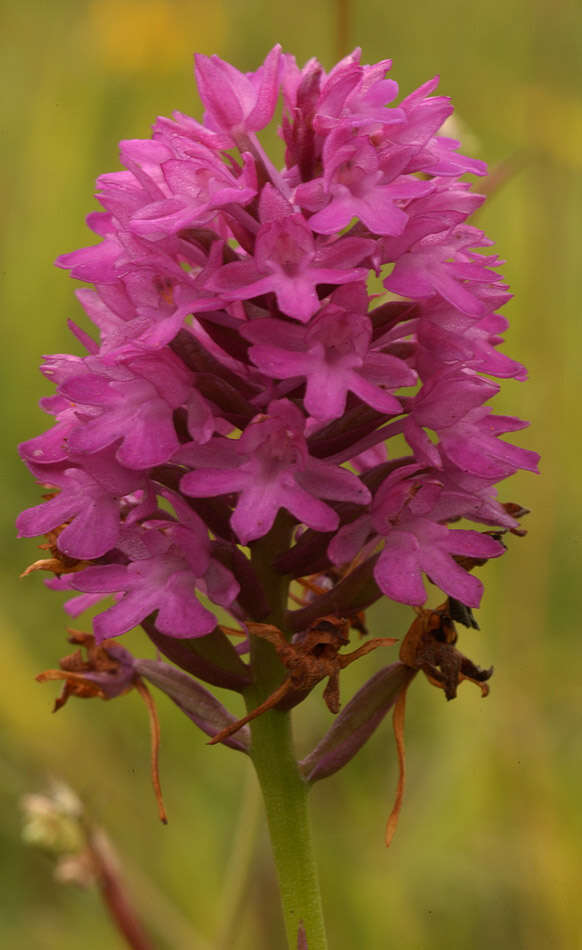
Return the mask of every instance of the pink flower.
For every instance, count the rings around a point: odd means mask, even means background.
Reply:
[[[341,231],[354,218],[359,218],[372,233],[380,235],[400,235],[408,222],[408,216],[398,205],[399,201],[426,195],[432,190],[431,182],[421,181],[411,176],[398,176],[400,169],[398,161],[392,169],[383,169],[381,157],[366,137],[354,138],[347,129],[341,127],[327,138],[323,151],[324,177],[298,186],[295,198],[301,206],[315,212],[309,219],[309,226],[318,233],[331,234]]]
[[[254,258],[227,264],[210,280],[210,287],[225,298],[233,300],[247,300],[269,292],[275,292],[278,306],[283,313],[305,323],[322,305],[315,289],[318,284],[341,284],[362,279],[366,274],[365,268],[356,266],[369,251],[369,243],[359,238],[341,238],[332,244],[318,245],[309,226],[302,216],[292,214],[279,220],[266,223],[257,232]]]
[[[153,241],[174,234],[191,225],[210,222],[218,208],[227,208],[231,205],[246,205],[255,197],[257,190],[255,166],[250,155],[243,155],[243,168],[239,175],[233,175],[210,150],[200,146],[192,146],[188,155],[165,161],[161,167],[164,181],[164,190],[169,195],[139,208],[131,218],[130,228],[135,233]]]
[[[196,408],[200,397],[192,392],[189,384],[190,374],[175,356],[170,352],[136,359],[105,373],[88,373],[70,379],[61,386],[61,393],[75,403],[77,416],[82,416],[86,406],[89,413],[81,425],[77,425],[69,434],[69,444],[72,452],[83,455],[95,453],[108,446],[120,442],[116,455],[120,463],[130,469],[146,469],[167,461],[178,448],[179,444],[173,421],[173,410],[196,399]]]
[[[210,497],[235,492],[239,495],[231,523],[242,545],[263,536],[269,531],[279,510],[284,507],[299,520],[318,531],[330,531],[337,527],[339,519],[335,511],[320,499],[324,498],[365,504],[370,498],[369,492],[356,476],[344,469],[338,468],[309,456],[303,432],[304,419],[299,411],[285,399],[270,404],[268,416],[255,418],[238,442],[228,439],[214,439],[205,447],[184,447],[179,456],[180,461],[198,466],[198,470],[190,472],[182,478],[181,489],[185,494],[197,497]]]
[[[499,274],[483,265],[487,262],[465,250],[470,247],[489,245],[483,234],[474,228],[460,225],[449,231],[430,234],[415,243],[398,257],[394,270],[384,281],[384,286],[394,292],[417,300],[438,294],[463,313],[475,317],[484,316],[486,309],[484,303],[473,290],[473,284],[500,282]],[[385,241],[383,253],[390,254],[390,245]],[[449,261],[450,256],[457,260]]]
[[[273,116],[278,94],[281,47],[277,44],[269,53],[263,65],[254,73],[245,75],[217,56],[208,57],[201,54],[195,56],[195,72],[201,99],[206,110],[204,121],[210,129],[227,132],[235,138],[242,133],[255,132],[265,127]]]
[[[402,404],[388,391],[415,383],[417,377],[402,359],[371,349],[372,325],[367,313],[368,297],[362,285],[353,283],[335,292],[327,305],[307,327],[296,327],[274,319],[255,321],[243,330],[245,336],[256,343],[249,351],[250,356],[262,372],[279,379],[306,378],[305,408],[316,419],[327,422],[344,414],[348,392],[352,392],[364,402],[383,413],[399,414]]]
[[[116,546],[120,533],[121,499],[146,484],[137,472],[125,469],[112,458],[102,455],[92,457],[90,471],[79,467],[70,467],[59,471],[51,465],[41,477],[59,490],[55,497],[41,505],[22,512],[17,522],[20,537],[33,537],[47,533],[66,522],[66,526],[59,536],[59,548],[67,556],[80,559],[100,557]]]
[[[492,538],[474,531],[447,528],[441,521],[470,514],[475,503],[469,494],[448,491],[440,480],[421,474],[419,466],[406,466],[399,469],[385,480],[375,497],[371,513],[342,528],[330,544],[329,555],[335,564],[349,563],[365,542],[377,544],[379,537],[385,540],[373,574],[382,592],[396,601],[419,605],[426,601],[426,592],[422,579],[423,572],[446,593],[469,606],[479,606],[483,587],[481,582],[458,565],[452,555],[467,555],[482,558],[497,557],[503,553],[504,547]]]
[[[202,521],[178,498],[177,505],[180,515],[180,523],[160,520],[148,522],[140,532],[128,535],[122,548],[133,554],[128,564],[111,564],[93,567],[70,576],[69,587],[91,594],[115,593],[119,596],[115,605],[105,610],[95,621],[94,630],[98,641],[127,632],[152,613],[157,610],[156,625],[160,632],[177,637],[198,637],[210,633],[216,625],[214,615],[200,603],[194,589],[201,584],[215,602],[228,607],[238,594],[239,586],[230,572],[212,558],[206,530]]]

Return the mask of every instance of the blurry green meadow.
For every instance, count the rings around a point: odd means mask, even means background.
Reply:
[[[504,311],[511,321],[506,351],[529,367],[529,383],[504,382],[496,409],[531,419],[532,427],[515,438],[542,453],[542,476],[518,475],[502,488],[502,497],[530,507],[527,539],[510,538],[508,555],[481,571],[487,591],[478,617],[481,630],[461,632],[461,648],[483,666],[496,666],[490,696],[485,702],[467,685],[453,704],[419,678],[410,690],[407,721],[408,785],[398,833],[388,853],[382,836],[396,781],[396,758],[388,719],[352,764],[313,790],[313,816],[331,950],[461,950],[543,950],[580,947],[582,863],[582,643],[577,599],[582,587],[582,495],[580,491],[581,281],[582,144],[581,5],[574,0],[500,0],[469,6],[459,0],[391,6],[379,0],[352,0],[348,40],[362,46],[366,63],[390,56],[403,93],[439,72],[441,92],[452,96],[476,154],[493,165],[513,157],[519,169],[482,211],[479,222],[495,240],[515,296]],[[38,575],[19,581],[18,574],[38,556],[35,541],[14,541],[14,515],[38,501],[38,489],[17,458],[15,444],[38,433],[48,422],[36,405],[49,388],[37,369],[42,353],[79,351],[66,329],[66,318],[80,316],[71,281],[51,264],[58,254],[93,242],[84,224],[97,174],[118,168],[116,141],[147,136],[154,116],[178,110],[200,114],[192,79],[192,52],[217,53],[244,69],[254,69],[277,40],[301,62],[316,55],[328,69],[339,55],[336,2],[267,3],[259,0],[2,0],[0,18],[4,100],[1,119],[2,221],[0,236],[4,441],[0,701],[0,946],[25,950],[122,948],[94,892],[54,882],[50,858],[22,842],[21,795],[45,788],[50,775],[66,781],[81,795],[91,816],[105,827],[119,854],[134,898],[159,950],[278,950],[283,944],[278,898],[254,781],[247,762],[221,747],[206,748],[204,737],[162,695],[158,703],[162,726],[161,768],[170,825],[160,826],[150,786],[147,717],[135,693],[111,703],[73,701],[55,717],[50,712],[57,686],[36,684],[33,677],[67,652],[62,597],[46,591]],[[331,719],[317,691],[297,715],[297,747],[307,752]],[[373,634],[403,636],[412,616],[407,608],[390,606],[369,613]],[[383,661],[376,655],[347,670],[342,683],[344,702]],[[125,640],[140,655],[154,655],[145,640],[134,633]]]

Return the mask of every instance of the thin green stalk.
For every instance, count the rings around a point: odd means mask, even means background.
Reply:
[[[300,923],[305,929],[309,950],[326,950],[327,944],[317,872],[313,851],[307,796],[307,786],[299,774],[292,749],[290,713],[273,710],[256,719],[251,726],[253,738],[253,760],[262,790],[275,862],[277,869],[286,930],[290,950],[296,950]]]
[[[272,709],[251,722],[252,741],[251,754],[263,795],[275,863],[277,871],[289,950],[297,950],[298,933],[301,922],[305,929],[309,950],[326,950],[327,944],[317,870],[313,850],[310,820],[308,810],[308,787],[298,770],[293,744],[290,712]],[[276,625],[284,632],[283,619],[287,603],[288,579],[280,576],[272,568],[273,557],[288,543],[288,529],[284,519],[280,519],[267,537],[253,545],[252,557],[254,566],[269,596],[272,610],[266,621]],[[268,641],[252,637],[251,657],[255,682],[244,694],[249,712],[265,700],[282,682],[285,672],[272,645]]]

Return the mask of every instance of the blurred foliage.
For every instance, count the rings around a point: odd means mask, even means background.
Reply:
[[[512,322],[507,350],[531,369],[528,384],[505,383],[496,407],[534,420],[519,438],[542,453],[542,477],[516,476],[502,494],[531,508],[528,539],[511,538],[509,554],[483,571],[487,591],[479,617],[482,632],[462,631],[461,648],[480,663],[497,667],[487,702],[466,686],[451,704],[419,678],[410,691],[407,727],[409,781],[400,827],[389,853],[383,846],[383,827],[395,787],[395,756],[388,722],[345,771],[316,787],[313,797],[316,840],[332,950],[489,948],[539,950],[578,947],[582,921],[580,898],[581,782],[579,675],[582,663],[575,592],[580,575],[582,502],[579,487],[579,329],[582,108],[579,43],[582,9],[576,0],[501,0],[469,6],[459,0],[391,6],[378,0],[270,3],[263,0],[5,0],[0,5],[0,43],[3,61],[1,286],[4,365],[2,379],[6,449],[2,514],[2,639],[5,664],[0,691],[0,879],[3,895],[0,944],[30,950],[121,947],[93,892],[56,884],[48,857],[22,844],[19,796],[43,788],[50,773],[70,783],[116,844],[133,894],[160,948],[218,949],[217,934],[224,932],[223,950],[274,950],[283,944],[277,894],[264,830],[251,840],[257,795],[247,762],[222,748],[206,749],[203,736],[162,696],[162,775],[171,823],[161,828],[149,784],[149,743],[145,711],[134,693],[108,704],[73,702],[54,719],[50,714],[53,688],[37,686],[32,677],[67,652],[59,596],[45,591],[38,576],[19,582],[17,573],[37,556],[34,542],[13,542],[15,512],[38,501],[38,490],[17,459],[13,446],[47,425],[36,404],[49,387],[36,368],[42,353],[75,350],[65,320],[79,313],[70,280],[51,266],[57,254],[90,242],[83,222],[96,174],[118,167],[115,144],[119,138],[146,137],[155,114],[200,110],[191,79],[191,51],[217,52],[242,68],[253,69],[277,40],[301,62],[315,54],[328,68],[337,56],[337,10],[348,6],[350,39],[362,45],[367,63],[392,55],[395,75],[405,92],[440,71],[442,92],[450,94],[482,157],[492,164],[517,155],[522,169],[490,202],[479,220],[496,241],[516,297],[505,310]],[[298,747],[308,751],[330,719],[318,693],[298,712]],[[411,612],[397,606],[373,611],[371,627],[376,635],[404,634]],[[383,661],[375,655],[346,671],[343,700]],[[248,859],[252,863],[246,885],[237,876]],[[137,634],[126,645],[149,654]]]

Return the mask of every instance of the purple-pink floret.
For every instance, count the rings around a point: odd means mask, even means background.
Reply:
[[[202,637],[215,629],[217,606],[243,620],[247,549],[270,532],[278,516],[286,518],[295,541],[307,533],[326,535],[327,561],[343,570],[372,556],[375,582],[386,597],[409,604],[424,604],[427,579],[471,608],[481,601],[482,583],[466,569],[468,561],[499,556],[505,548],[492,534],[458,525],[460,519],[511,531],[518,523],[497,498],[496,483],[520,469],[537,470],[537,454],[500,437],[527,425],[516,417],[493,414],[489,404],[499,388],[492,378],[526,379],[525,367],[498,350],[507,322],[497,311],[510,297],[489,239],[469,221],[484,199],[460,176],[486,174],[484,163],[460,155],[458,142],[437,133],[453,109],[431,80],[400,101],[388,60],[363,66],[358,49],[327,73],[315,59],[302,68],[276,45],[255,73],[240,72],[216,56],[196,56],[196,77],[204,109],[202,122],[180,113],[155,121],[152,139],[121,142],[122,170],[99,177],[97,197],[103,209],[87,217],[100,242],[58,258],[75,279],[94,284],[76,293],[94,332],[70,325],[87,354],[48,356],[43,371],[57,390],[40,404],[55,419],[52,429],[21,444],[21,455],[47,494],[46,500],[19,515],[19,536],[28,538],[47,532],[69,566],[50,586],[81,593],[68,604],[71,614],[107,600],[93,623],[98,640],[120,635],[153,615],[160,633],[175,637]],[[272,120],[281,96],[284,164],[268,157],[258,135]]]

